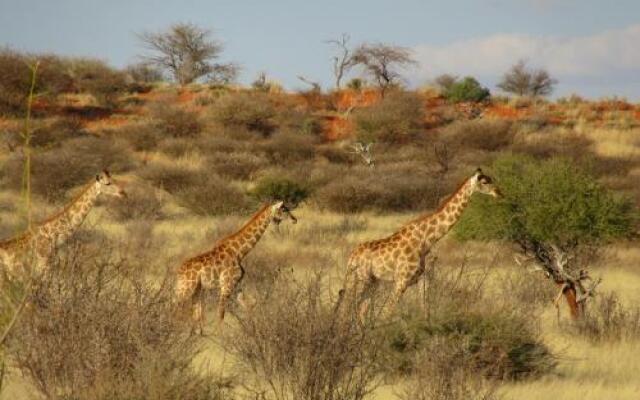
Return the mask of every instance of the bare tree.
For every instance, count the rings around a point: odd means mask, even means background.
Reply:
[[[310,87],[311,85],[311,90],[314,92],[321,92],[321,85],[317,82],[309,79],[301,75],[298,75],[297,78],[304,83],[309,85]]]
[[[521,96],[530,96],[535,97],[542,96],[546,96],[552,93],[554,87],[557,82],[546,70],[542,69],[535,70],[528,68],[525,60],[521,60],[511,67],[504,75],[500,83],[496,86],[508,93],[512,93]]]
[[[458,81],[458,76],[449,74],[441,74],[435,78],[433,82],[437,87],[446,92],[448,90]]]
[[[183,85],[188,84],[204,77],[208,77],[212,79],[217,79],[221,82],[227,82],[233,80],[237,74],[238,67],[231,63],[222,64],[212,62],[219,58],[223,50],[223,45],[212,37],[211,31],[189,23],[181,23],[173,25],[163,32],[146,32],[139,35],[140,39],[151,54],[143,56],[144,60],[150,63],[170,72],[176,81]]]
[[[355,63],[362,66],[369,75],[374,79],[381,90],[383,96],[388,88],[399,83],[401,76],[397,69],[403,69],[418,63],[412,58],[410,49],[404,47],[379,43],[372,44],[366,43],[360,46],[354,53],[353,58]]]
[[[341,89],[341,82],[345,75],[356,65],[353,52],[348,45],[351,36],[346,33],[344,33],[337,39],[328,40],[327,43],[333,46],[338,54],[333,57],[333,72],[335,79],[335,85],[336,89]]]
[[[576,271],[572,266],[575,264],[576,255],[570,256],[568,251],[562,249],[556,245],[549,246],[533,246],[529,249],[525,249],[524,256],[518,255],[514,257],[516,263],[522,266],[530,263],[534,264],[533,270],[542,271],[548,279],[552,280],[558,287],[559,291],[553,302],[554,305],[558,310],[560,301],[564,295],[569,307],[572,318],[579,318],[584,315],[585,304],[588,299],[594,296],[595,290],[602,280],[601,278],[593,280],[586,269],[580,269]],[[591,254],[587,254],[587,258],[590,258]],[[589,282],[588,286],[585,282]]]
[[[371,153],[371,147],[374,143],[367,143],[366,145],[361,142],[356,142],[355,144],[351,145],[351,149],[350,153],[360,155],[360,156],[365,164],[370,167],[374,167],[375,165],[373,157]]]

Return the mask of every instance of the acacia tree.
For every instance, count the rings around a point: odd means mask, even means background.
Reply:
[[[601,280],[592,280],[588,272],[588,266],[600,252],[604,245],[615,239],[631,236],[636,214],[631,202],[611,192],[599,184],[594,178],[571,162],[563,159],[554,159],[539,161],[524,156],[510,155],[499,158],[494,164],[493,173],[504,196],[502,202],[489,204],[481,199],[475,199],[463,216],[456,228],[456,235],[462,239],[502,239],[515,243],[520,252],[518,260],[526,259],[533,262],[550,279],[560,288],[555,304],[564,296],[569,306],[572,317],[579,318],[584,312],[586,300],[595,294],[594,290]]]
[[[335,85],[336,89],[341,89],[341,82],[344,77],[356,64],[353,52],[348,44],[351,37],[347,33],[343,33],[339,38],[326,41],[335,48],[337,54],[333,58],[333,72],[335,80]]]
[[[380,88],[383,96],[388,88],[398,84],[402,77],[398,70],[399,69],[407,68],[418,63],[412,57],[410,49],[404,47],[379,43],[372,44],[366,43],[358,47],[353,56],[353,62],[357,65],[361,65],[364,69],[366,73],[370,75]]]
[[[216,83],[228,83],[237,77],[238,67],[232,63],[216,63],[215,60],[219,59],[224,47],[219,41],[212,38],[212,32],[190,23],[180,23],[173,25],[163,32],[146,32],[139,35],[140,39],[144,45],[152,53],[142,56],[145,61],[169,72],[177,82],[183,85],[191,83],[202,78],[207,77]]]
[[[534,97],[543,96],[547,96],[551,94],[557,81],[544,69],[535,69],[528,68],[524,60],[521,60],[511,67],[504,75],[497,87],[507,92],[521,96],[530,96]]]

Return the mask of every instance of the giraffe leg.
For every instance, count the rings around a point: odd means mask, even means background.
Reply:
[[[371,303],[372,298],[378,283],[377,279],[370,277],[365,280],[362,280],[357,283],[359,283],[356,292],[356,305],[358,308],[358,314],[360,322],[364,322]]]
[[[242,279],[244,275],[244,271],[240,265],[239,268],[225,271],[220,275],[220,291],[218,305],[218,318],[221,323],[224,319],[227,304],[239,283]]]
[[[200,319],[199,313],[202,313],[202,305],[198,306],[198,298],[200,295],[200,283],[196,280],[189,280],[179,275],[176,290],[176,298],[181,312],[184,312],[184,308],[189,308],[191,313],[192,325],[192,334],[196,329],[196,325]],[[190,301],[190,307],[186,306],[188,301]]]
[[[198,285],[196,291],[192,297],[193,301],[192,305],[194,325],[199,328],[199,335],[204,336],[205,315],[204,292],[202,285]]]
[[[396,308],[402,296],[407,289],[410,285],[410,281],[406,279],[396,280],[393,294],[391,300],[387,306],[384,313],[387,317],[391,315]]]

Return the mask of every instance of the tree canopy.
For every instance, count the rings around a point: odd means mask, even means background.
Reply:
[[[456,235],[462,239],[504,239],[514,241],[524,246],[539,245],[554,245],[566,250],[582,245],[600,245],[616,238],[629,236],[633,231],[636,214],[631,201],[608,190],[584,170],[568,160],[557,158],[540,161],[522,155],[505,155],[497,159],[493,166],[493,174],[505,198],[496,203],[479,197],[474,200],[456,227]]]

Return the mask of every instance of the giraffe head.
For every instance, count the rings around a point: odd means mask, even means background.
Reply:
[[[272,212],[271,213],[272,217],[272,221],[278,226],[282,220],[287,217],[290,219],[293,224],[297,223],[297,218],[292,214],[290,210],[283,201],[279,201],[274,204],[271,207]]]
[[[495,185],[492,178],[484,174],[479,167],[476,172],[472,178],[472,188],[473,192],[477,192],[489,195],[495,198],[500,198],[502,195],[499,190]]]
[[[96,175],[96,184],[98,188],[99,193],[120,198],[126,197],[126,193],[121,186],[114,182],[109,172],[105,169],[100,173]]]

